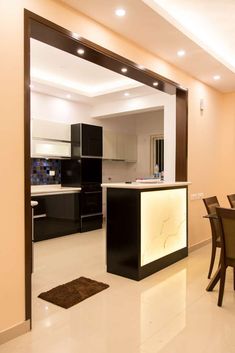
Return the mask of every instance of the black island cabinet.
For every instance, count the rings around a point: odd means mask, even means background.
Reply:
[[[134,183],[129,184],[123,183],[117,183],[103,184],[107,189],[107,220],[106,239],[107,250],[107,272],[136,280],[140,280],[186,257],[188,253],[187,231],[188,227],[187,194],[187,182],[175,182],[169,183],[165,182],[160,184]]]

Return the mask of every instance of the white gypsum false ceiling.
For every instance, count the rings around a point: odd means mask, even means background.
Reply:
[[[90,17],[109,28],[115,32],[123,36],[150,52],[158,56],[203,82],[223,92],[231,92],[235,90],[235,74],[233,69],[225,63],[226,60],[222,59],[223,53],[221,49],[219,55],[209,48],[211,43],[216,45],[216,38],[220,38],[231,49],[229,55],[233,55],[233,62],[235,54],[235,19],[234,0],[212,0],[208,1],[198,0],[127,0],[121,2],[118,0],[101,0],[97,1],[91,0],[59,0]],[[195,39],[195,36],[189,35],[189,30],[183,26],[182,19],[176,19],[172,17],[176,13],[175,8],[178,11],[184,11],[188,24],[192,22],[192,14],[196,14],[198,19],[203,19],[203,24],[197,21],[195,28],[201,30],[201,36],[200,41]],[[126,9],[126,15],[120,18],[115,15],[115,9],[121,6]],[[209,31],[215,34],[213,40],[209,39],[210,43],[204,44],[202,43],[205,39]],[[187,54],[183,57],[178,57],[176,52],[180,49],[184,49]],[[222,79],[215,81],[213,78],[214,75],[220,75]],[[170,13],[170,5],[174,4],[174,11]],[[149,68],[152,70],[158,72],[158,66]]]

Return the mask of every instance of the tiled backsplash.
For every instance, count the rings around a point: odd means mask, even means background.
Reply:
[[[60,160],[54,159],[50,159],[32,158],[31,161],[31,185],[37,185],[56,184],[60,184],[61,182],[61,164]],[[53,174],[55,175],[49,175],[51,174],[49,173]]]

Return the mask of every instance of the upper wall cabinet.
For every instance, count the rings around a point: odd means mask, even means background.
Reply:
[[[31,145],[31,153],[32,157],[37,158],[41,157],[48,158],[67,158],[71,157],[71,144],[67,142],[54,141],[33,139]]]
[[[39,138],[52,140],[63,141],[71,141],[71,129],[69,124],[60,123],[49,121],[39,120],[33,119],[32,122],[32,137],[35,138]]]
[[[137,139],[136,135],[125,134],[121,133],[116,133],[112,131],[104,131],[103,148],[103,152],[104,150],[103,157],[104,159],[115,160],[120,160],[130,162],[136,162],[137,160]]]
[[[61,123],[52,122],[50,121],[38,120],[34,119],[36,120],[32,120],[31,147],[31,157],[58,158],[71,158],[71,130],[70,125]]]
[[[91,157],[102,158],[103,154],[103,128],[99,126],[92,125],[80,123],[71,125],[71,131],[72,153],[72,158],[83,157]]]

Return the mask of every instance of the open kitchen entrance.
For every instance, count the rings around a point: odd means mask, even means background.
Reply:
[[[129,61],[94,45],[82,39],[76,39],[75,35],[27,12],[26,19],[28,26],[26,48],[30,53],[30,57],[26,55],[26,88],[26,115],[26,152],[25,156],[26,176],[26,204],[30,199],[30,174],[33,199],[39,203],[35,212],[34,225],[38,254],[53,264],[50,254],[53,249],[53,240],[44,240],[59,236],[79,232],[89,232],[88,236],[80,237],[79,246],[84,247],[84,253],[93,234],[95,239],[94,249],[100,246],[100,253],[88,254],[77,263],[71,255],[77,250],[73,235],[68,239],[72,250],[67,249],[67,257],[63,259],[64,239],[60,238],[56,246],[62,260],[68,262],[72,259],[71,263],[64,272],[69,280],[74,278],[74,268],[84,269],[84,263],[89,256],[97,259],[97,268],[101,270],[100,260],[96,256],[105,258],[105,235],[102,226],[102,219],[105,214],[105,197],[100,188],[101,182],[120,181],[130,181],[150,175],[155,166],[151,165],[151,135],[165,137],[165,127],[164,114],[172,114],[172,110],[184,112],[186,92],[177,88],[173,83],[137,66]],[[186,168],[179,168],[186,159],[186,150],[182,143],[186,141],[186,124],[182,112],[178,120],[174,112],[176,127],[176,142],[166,148],[165,154],[174,152],[173,167],[166,158],[164,172],[176,176],[176,181],[187,177]],[[26,210],[26,316],[31,319],[31,259],[30,255],[31,251],[30,209],[27,203]],[[89,82],[85,82],[79,87],[71,85],[77,73],[81,73]],[[99,140],[98,146],[102,146],[102,153],[90,149]],[[58,283],[58,277],[54,277],[51,287]],[[40,259],[38,268],[46,265]],[[142,159],[142,163],[137,163],[137,154]],[[30,125],[31,129],[31,161],[30,156]],[[66,67],[70,69],[69,78],[66,73]],[[116,87],[111,87],[110,82],[116,83]],[[31,78],[28,74],[31,63]],[[43,241],[48,243],[48,247],[43,246]],[[64,75],[64,82],[58,79]],[[81,68],[74,67],[78,62]],[[39,275],[38,283],[43,280]],[[105,85],[103,93],[100,87]],[[176,104],[173,99],[176,92]],[[58,59],[62,55],[62,62]],[[98,242],[101,236],[103,241]],[[173,105],[168,105],[171,100]]]

